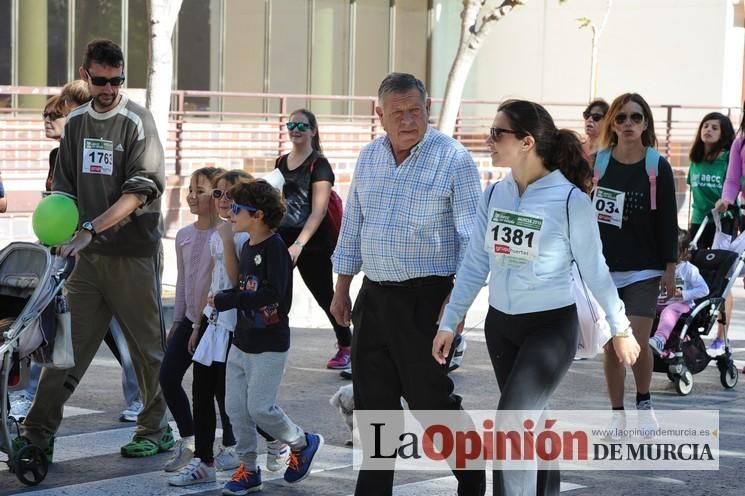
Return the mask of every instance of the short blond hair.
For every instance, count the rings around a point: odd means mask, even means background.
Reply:
[[[83,80],[78,79],[67,83],[63,88],[60,95],[64,100],[69,109],[69,111],[88,102],[91,98],[87,83]]]

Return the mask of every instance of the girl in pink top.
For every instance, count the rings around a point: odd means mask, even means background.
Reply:
[[[174,311],[174,321],[167,338],[167,347],[161,367],[160,382],[164,397],[177,425],[181,439],[175,444],[173,456],[163,468],[169,472],[178,471],[189,463],[193,457],[194,448],[194,426],[189,399],[181,384],[184,376],[192,361],[191,336],[198,330],[203,309],[206,303],[211,279],[212,263],[209,241],[217,226],[219,219],[212,196],[212,180],[222,169],[207,167],[194,171],[191,177],[187,201],[191,213],[197,217],[195,222],[182,228],[177,233],[175,243],[178,270]]]

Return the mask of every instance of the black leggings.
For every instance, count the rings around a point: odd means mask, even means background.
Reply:
[[[214,457],[213,448],[216,426],[216,415],[214,405],[216,399],[217,402],[223,431],[222,442],[224,446],[234,446],[236,442],[230,421],[225,409],[225,388],[226,366],[225,362],[213,362],[209,367],[194,361],[193,368],[192,399],[193,403],[193,413],[195,429],[195,456],[199,458],[206,463],[211,463]]]
[[[525,314],[509,315],[490,307],[485,322],[485,335],[488,351],[501,393],[497,410],[543,410],[572,363],[578,346],[578,321],[575,305],[558,309]],[[558,470],[540,470],[536,473],[532,471],[501,471],[495,470],[493,474],[493,492],[494,496],[539,495],[560,495],[560,475]]]
[[[180,437],[194,436],[194,425],[188,396],[182,386],[183,377],[192,363],[192,356],[188,351],[188,343],[192,330],[192,322],[185,317],[177,327],[167,346],[160,369],[160,383],[165,400],[178,428]]]
[[[324,311],[332,326],[336,336],[338,347],[350,347],[352,339],[350,328],[338,324],[330,312],[330,307],[334,292],[333,285],[331,255],[334,250],[328,229],[327,220],[324,220],[316,232],[301,253],[297,261],[297,267],[306,286],[320,307]],[[294,243],[301,230],[297,228],[281,228],[279,232],[288,247]]]

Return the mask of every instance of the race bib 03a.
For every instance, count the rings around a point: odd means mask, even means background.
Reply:
[[[621,228],[622,226],[625,197],[625,193],[608,188],[598,187],[595,191],[593,198],[593,205],[596,212],[598,222],[612,225]]]

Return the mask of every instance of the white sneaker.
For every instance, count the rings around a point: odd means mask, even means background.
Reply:
[[[126,409],[122,411],[120,417],[120,421],[125,422],[136,422],[138,416],[142,411],[144,407],[143,403],[138,399],[132,402]]]
[[[657,355],[661,355],[665,344],[664,340],[660,337],[656,336],[649,337],[649,346]]]
[[[604,437],[604,441],[618,442],[623,439],[627,424],[626,421],[626,414],[624,410],[612,410],[612,418],[607,430],[608,431]]]
[[[185,442],[184,439],[179,439],[174,445],[172,458],[165,464],[164,469],[167,472],[176,472],[187,466],[191,462],[194,457],[194,453],[193,436],[191,442]]]
[[[266,467],[268,471],[277,472],[284,468],[286,465],[290,450],[288,446],[280,441],[275,440],[267,443],[267,462]]]
[[[204,483],[216,482],[216,471],[214,466],[210,466],[204,463],[198,458],[194,458],[175,475],[168,478],[168,483],[173,486],[187,486],[195,484]]]
[[[637,427],[641,432],[643,437],[648,438],[654,438],[659,427],[659,424],[653,409],[651,400],[644,400],[637,403],[637,410],[638,414],[637,423]]]
[[[20,396],[17,400],[12,402],[10,406],[9,416],[16,420],[18,422],[22,422],[27,415],[31,407],[32,402],[24,396]]]
[[[234,447],[226,447],[221,445],[217,453],[214,458],[215,469],[218,471],[232,470],[238,468],[240,461],[235,453]]]

